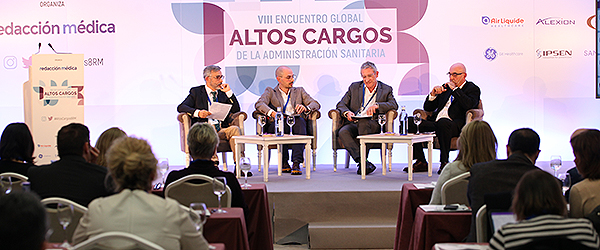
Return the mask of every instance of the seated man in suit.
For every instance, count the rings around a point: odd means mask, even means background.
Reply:
[[[320,109],[320,104],[307,93],[303,87],[293,87],[296,76],[290,68],[286,66],[281,66],[276,69],[275,75],[279,85],[275,88],[267,87],[259,99],[255,104],[255,109],[269,117],[267,125],[267,133],[274,133],[275,129],[275,124],[274,120],[278,107],[282,108],[285,117],[292,115],[296,119],[292,131],[294,135],[307,135],[305,119],[300,114]],[[294,175],[301,175],[300,163],[304,161],[304,144],[292,144],[292,160],[293,164],[291,168],[288,162],[289,156],[288,145],[282,145],[282,172]],[[285,133],[289,133],[289,126],[284,126]]]
[[[419,124],[419,132],[430,132],[435,131],[437,137],[440,145],[440,166],[438,174],[449,161],[449,155],[452,137],[458,137],[466,121],[466,112],[478,106],[480,98],[480,88],[472,82],[466,80],[466,67],[461,63],[455,63],[450,68],[448,73],[450,81],[440,86],[435,86],[425,100],[423,107],[424,111],[433,111],[433,114]],[[423,151],[423,147],[421,143],[413,144],[413,155],[416,160],[413,166],[414,172],[423,172],[428,171],[428,165]],[[412,131],[416,131],[416,125],[409,123]],[[408,173],[408,167],[403,170]]]
[[[203,123],[208,122],[214,126],[220,139],[224,140],[228,140],[234,156],[236,152],[235,145],[235,141],[230,138],[241,134],[241,130],[238,126],[232,125],[233,119],[232,115],[240,111],[240,105],[235,95],[227,83],[223,83],[224,77],[221,72],[221,67],[214,65],[209,65],[203,69],[203,76],[206,83],[207,84],[191,88],[189,94],[186,98],[177,108],[177,112],[186,112],[192,116],[192,124],[199,122]],[[232,105],[226,118],[222,121],[212,119],[207,117],[212,114],[209,110],[213,102],[217,102]],[[216,152],[212,159],[218,162],[218,158]],[[240,153],[241,157],[245,156],[243,149]]]
[[[512,193],[521,177],[527,172],[533,169],[539,169],[534,165],[539,154],[540,137],[535,131],[529,128],[521,128],[512,132],[509,138],[507,148],[508,159],[504,160],[494,160],[487,162],[474,164],[471,168],[471,176],[469,181],[467,194],[472,211],[472,217],[471,230],[467,240],[469,242],[475,242],[476,238],[475,219],[477,211],[484,205],[484,197],[489,194]],[[510,199],[506,199],[508,204],[503,207],[510,207]]]
[[[60,160],[47,165],[29,169],[28,174],[31,185],[31,190],[38,194],[42,199],[52,197],[59,197],[68,199],[86,207],[94,198],[103,197],[113,194],[106,188],[107,174],[107,168],[91,163],[93,161],[94,150],[89,141],[89,130],[85,125],[77,123],[72,123],[62,127],[58,132],[57,141],[58,153]]]
[[[392,87],[377,80],[378,72],[374,63],[367,61],[361,65],[361,72],[362,81],[353,82],[341,100],[338,102],[336,107],[345,119],[344,124],[338,131],[338,135],[342,143],[355,162],[360,164],[360,149],[356,139],[358,135],[374,134],[381,132],[381,127],[377,121],[377,114],[385,114],[390,110],[398,110],[398,105],[394,97]],[[370,162],[366,160],[366,175],[371,173],[377,168]],[[369,119],[356,119],[355,116],[369,116]],[[361,174],[361,167],[358,166],[357,174]],[[369,148],[367,148],[367,157]]]
[[[226,177],[227,185],[231,188],[232,202],[232,207],[242,207],[246,214],[247,208],[240,185],[234,173],[221,171],[218,168],[211,159],[216,151],[219,139],[215,130],[214,127],[206,123],[198,123],[193,125],[189,132],[187,140],[190,154],[193,160],[188,167],[181,170],[176,170],[169,173],[165,182],[165,186],[185,176],[193,174],[200,174],[215,177],[219,176]]]

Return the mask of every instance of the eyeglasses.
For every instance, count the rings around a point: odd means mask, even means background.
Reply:
[[[454,73],[448,72],[447,75],[456,77],[461,75],[465,73],[464,72],[462,73],[458,73],[452,72]]]
[[[294,74],[291,74],[293,75],[289,75],[282,78],[289,80],[295,79],[294,80],[298,77]]]
[[[220,79],[225,79],[225,76],[223,75],[218,75],[214,76],[214,78],[219,80]]]

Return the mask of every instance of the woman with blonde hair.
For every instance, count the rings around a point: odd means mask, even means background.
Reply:
[[[208,244],[202,235],[196,229],[187,212],[179,206],[178,202],[169,198],[162,198],[150,193],[153,180],[157,175],[156,159],[149,144],[144,140],[131,137],[125,137],[115,142],[110,148],[106,156],[109,173],[115,182],[117,194],[108,197],[96,199],[89,204],[88,211],[82,218],[75,231],[73,238],[75,245],[91,237],[105,232],[118,231],[135,234],[159,245],[166,249],[209,249]],[[108,242],[106,247],[113,248],[122,247],[116,242]]]
[[[458,142],[459,153],[455,161],[445,166],[438,179],[431,198],[430,203],[432,205],[437,205],[441,204],[441,189],[444,183],[457,176],[470,171],[471,166],[477,163],[490,161],[496,159],[497,144],[497,140],[493,131],[488,123],[482,120],[474,120],[464,126],[462,129]]]
[[[96,142],[95,147],[98,151],[98,155],[96,159],[95,164],[102,166],[107,166],[107,162],[105,156],[108,150],[112,144],[115,140],[127,136],[127,135],[124,131],[117,127],[111,127],[103,132],[98,138]]]

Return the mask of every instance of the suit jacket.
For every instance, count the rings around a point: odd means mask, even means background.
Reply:
[[[337,104],[336,108],[339,110],[342,115],[347,111],[355,113],[361,108],[363,100],[364,94],[364,85],[363,81],[358,81],[360,82],[355,82],[350,85],[348,90],[342,98]],[[390,110],[398,110],[398,105],[394,97],[392,87],[381,82],[377,80],[377,90],[376,94],[375,101],[379,106],[377,113],[380,114],[384,114]],[[344,117],[345,121],[348,120]]]
[[[197,231],[188,214],[175,200],[168,198],[164,199],[160,197],[142,190],[132,190],[127,189],[109,197],[96,199],[89,204],[88,212],[82,217],[73,235],[73,242],[77,244],[89,238],[105,232],[116,231],[131,233],[146,239],[161,246],[165,249],[200,249],[205,250],[209,249],[208,244],[202,235]],[[120,246],[118,241],[108,242],[109,249],[116,249]]]
[[[433,111],[433,115],[428,117],[428,120],[435,121],[438,114],[444,107],[452,95],[454,98],[448,110],[448,115],[452,120],[461,124],[460,127],[464,126],[466,119],[466,112],[470,109],[477,108],[480,98],[480,88],[472,82],[466,81],[463,87],[453,91],[449,90],[437,95],[433,101],[429,101],[429,96],[426,97],[423,107],[425,111]]]
[[[177,108],[177,112],[185,112],[191,115],[197,110],[209,110],[209,100],[208,102],[209,95],[206,91],[205,85],[195,87],[191,88],[189,94],[186,98]],[[221,126],[223,128],[229,127],[233,120],[232,115],[240,111],[240,105],[234,93],[230,99],[226,93],[220,90],[217,90],[217,99],[219,103],[231,104],[232,106],[226,118],[222,121]],[[206,122],[209,120],[205,118],[192,117],[192,124],[199,122]]]
[[[230,187],[232,196],[232,207],[238,207],[243,208],[245,213],[247,213],[247,205],[245,202],[241,187],[237,179],[233,173],[229,172],[225,172],[218,169],[215,165],[213,161],[205,160],[197,160],[190,162],[190,165],[186,168],[180,170],[172,171],[169,173],[165,182],[165,186],[167,186],[171,183],[175,181],[188,175],[195,174],[200,174],[208,176],[213,177],[221,176],[226,178],[227,184]]]
[[[484,195],[489,194],[508,192],[513,192],[520,178],[527,172],[534,169],[538,169],[524,153],[516,152],[509,156],[507,160],[495,160],[487,162],[474,164],[471,168],[471,176],[469,181],[467,194],[472,211],[472,216],[471,231],[467,239],[468,242],[476,242],[475,219],[476,213],[484,203]]]
[[[269,110],[277,111],[277,107],[283,108],[287,100],[283,100],[280,89],[278,86],[274,89],[268,86],[255,104],[255,109],[266,115],[268,114]],[[288,93],[290,99],[288,105],[294,107],[298,104],[304,105],[311,110],[319,110],[321,106],[319,102],[314,99],[305,91],[303,87],[291,87]],[[286,112],[283,109],[282,112]]]
[[[20,174],[26,176],[28,176],[28,172],[29,168],[34,167],[35,169],[35,165],[31,163],[27,163],[15,162],[11,160],[0,160],[0,173],[11,172]]]
[[[52,197],[58,197],[65,198],[87,207],[90,202],[95,198],[107,196],[113,193],[107,189],[105,185],[107,178],[107,168],[87,162],[82,156],[72,155],[60,156],[60,160],[50,164],[37,167],[30,168],[28,172],[29,180],[31,184],[31,190],[38,194],[42,199]]]

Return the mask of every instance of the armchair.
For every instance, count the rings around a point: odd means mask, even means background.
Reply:
[[[180,139],[180,146],[182,152],[186,153],[186,165],[189,165],[190,159],[189,151],[187,141],[187,137],[192,124],[191,123],[191,115],[187,113],[183,112],[178,114],[177,119],[179,121]],[[239,127],[241,131],[241,135],[245,135],[244,122],[247,118],[247,114],[242,111],[232,114],[233,120],[231,125],[235,125]],[[217,149],[217,153],[218,152],[222,153],[223,169],[227,172],[226,152],[232,152],[231,148],[228,141],[224,140],[219,142]]]
[[[312,160],[313,171],[316,171],[316,161],[317,139],[317,133],[318,129],[317,125],[317,121],[321,116],[320,111],[316,110],[311,112],[307,115],[302,113],[302,117],[306,120],[307,131],[307,135],[313,136],[312,141],[311,139],[312,155],[313,159]],[[258,110],[255,110],[252,114],[253,118],[257,121],[256,124],[256,130],[257,134],[262,134],[264,128],[259,125],[258,121],[260,116],[266,116]],[[258,162],[261,162],[262,154],[262,145],[257,145],[258,151]],[[273,145],[268,148],[271,149],[276,149],[276,145]],[[266,119],[274,119],[268,117]],[[258,171],[261,171],[260,167]]]
[[[334,172],[337,171],[337,149],[345,149],[345,147],[339,139],[337,135],[338,131],[343,125],[343,118],[341,113],[336,109],[331,109],[328,113],[329,117],[332,121],[332,144],[333,154]],[[393,131],[394,125],[394,121],[399,113],[395,110],[389,110],[386,114],[386,118],[385,131]],[[345,168],[348,168],[349,166],[350,155],[346,152]],[[391,159],[391,149],[392,151],[393,144],[389,144],[387,147],[389,158]],[[389,164],[391,169],[391,161],[390,159]],[[358,140],[356,139],[356,140],[358,144]]]
[[[484,112],[482,104],[482,100],[480,100],[477,108],[475,109],[471,109],[466,112],[466,124],[474,120],[480,120],[483,118]],[[432,112],[425,111],[422,109],[416,109],[413,111],[413,115],[420,113],[423,120],[426,120],[428,116],[432,115],[434,113]],[[458,148],[458,143],[457,145],[458,137],[453,137],[451,140],[451,145],[450,149],[451,151],[459,149]],[[437,137],[434,137],[434,142],[433,144],[435,149],[439,149],[440,147],[439,142]]]

